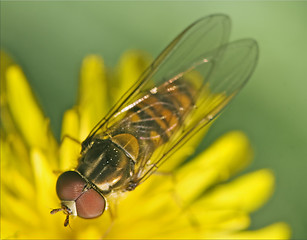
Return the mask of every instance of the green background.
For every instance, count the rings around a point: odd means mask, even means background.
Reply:
[[[248,84],[217,121],[202,144],[202,148],[213,142],[215,138],[230,130],[237,129],[245,131],[252,141],[256,155],[254,161],[247,171],[262,168],[271,168],[276,176],[276,192],[268,203],[253,215],[252,229],[265,226],[276,221],[287,221],[293,229],[293,238],[307,238],[307,186],[307,126],[307,93],[306,57],[307,53],[307,2],[283,1],[266,2],[262,1],[244,2],[223,1],[209,2],[204,1],[136,2],[15,2],[1,2],[1,47],[10,53],[23,68],[46,113],[51,119],[51,126],[58,137],[60,132],[60,125],[63,112],[75,103],[79,68],[83,57],[90,53],[95,53],[103,56],[108,66],[114,66],[122,53],[128,49],[143,49],[155,56],[182,30],[189,24],[203,16],[215,13],[226,13],[232,18],[233,24],[231,39],[250,37],[256,38],[260,46],[260,61],[255,73]]]

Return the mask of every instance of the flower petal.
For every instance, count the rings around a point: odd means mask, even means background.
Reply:
[[[211,123],[204,127],[197,133],[189,139],[189,141],[182,146],[164,163],[163,164],[158,170],[160,172],[171,172],[179,165],[185,160],[193,154],[194,154],[197,146],[199,144],[206,134],[211,126]]]
[[[279,239],[290,239],[291,237],[291,232],[290,227],[286,224],[282,222],[279,222],[263,228],[258,230],[252,230],[248,231],[240,232],[222,237],[220,238],[224,239],[226,238],[229,239]]]
[[[34,205],[33,202],[29,204],[29,202],[25,200],[25,201],[22,200],[17,197],[12,195],[13,194],[6,193],[1,199],[1,216],[5,218],[8,222],[13,222],[18,224],[23,227],[35,226],[39,223],[40,219],[36,213],[35,203]]]
[[[185,205],[186,204],[203,192],[211,186],[219,182],[224,181],[247,165],[250,161],[252,157],[252,150],[248,139],[243,133],[236,131],[229,133],[218,139],[215,143],[202,153],[198,157],[181,168],[176,174],[176,179],[177,181],[175,185],[176,192]]]
[[[49,144],[48,137],[50,129],[49,128],[49,120],[45,118],[43,113],[37,102],[25,77],[20,67],[16,65],[12,65],[7,69],[6,76],[6,91],[8,103],[11,113],[13,117],[14,121],[29,145],[44,148],[50,147]]]
[[[3,239],[16,239],[17,237],[16,230],[18,227],[18,223],[15,222],[17,221],[11,221],[1,215],[1,220],[0,238]]]
[[[109,94],[107,85],[106,76],[106,72],[103,60],[98,56],[94,55],[90,55],[84,59],[81,69],[80,77],[79,90],[78,104],[80,116],[80,139],[85,139],[85,138],[96,124],[99,122],[106,113],[109,107],[108,94]]]
[[[117,84],[112,85],[112,97],[113,101],[116,101],[120,99],[120,98],[132,85],[134,83],[141,77],[141,75],[149,65],[150,64],[152,59],[149,55],[141,51],[131,50],[124,53],[121,58],[117,69],[118,75],[118,80]]]
[[[38,208],[42,215],[47,214],[49,215],[49,209],[57,203],[55,191],[50,192],[51,189],[55,189],[56,175],[51,171],[53,170],[50,165],[46,157],[41,150],[37,148],[32,148],[30,155],[33,168],[35,184],[36,188],[36,197]]]
[[[274,185],[274,177],[271,171],[264,169],[244,175],[229,183],[218,186],[208,193],[194,204],[192,206],[199,210],[196,211],[201,214],[202,210],[209,209],[213,210],[214,209],[220,210],[221,209],[230,209],[247,212],[250,212],[255,210],[264,204],[272,194]]]
[[[32,171],[29,158],[28,152],[28,148],[25,143],[21,136],[17,134],[14,130],[12,133],[7,133],[1,132],[1,140],[0,144],[1,152],[1,169],[5,169],[1,177],[6,179],[11,177],[10,172],[15,172],[23,175],[26,179],[31,179],[32,175]]]
[[[77,139],[76,140],[81,142],[81,139],[79,137],[79,116],[77,110],[74,108],[65,112],[64,115],[62,123],[62,140],[59,153],[60,157],[60,163],[59,167],[61,171],[68,170],[73,168],[76,167],[77,161],[81,149],[81,144],[77,144],[79,143],[73,140],[74,139]],[[73,138],[72,140],[69,137]]]
[[[1,170],[1,192],[4,193],[9,193],[15,196],[19,196],[19,198],[30,202],[33,200],[33,196],[35,195],[35,191],[33,187],[32,182],[30,182],[22,175],[17,171],[15,171],[7,167],[6,168],[4,173],[4,171],[2,172]],[[1,168],[2,170],[2,165]]]

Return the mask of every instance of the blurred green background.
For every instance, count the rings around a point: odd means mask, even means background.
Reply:
[[[283,1],[274,1],[268,2],[260,1],[242,2],[225,1],[209,2],[202,1],[176,2],[118,2],[70,2],[5,2],[1,1],[1,47],[11,54],[24,70],[45,112],[51,119],[51,127],[59,137],[61,120],[63,112],[74,104],[76,97],[79,68],[83,57],[90,53],[101,54],[108,66],[114,66],[122,53],[128,49],[142,49],[155,56],[182,30],[189,24],[203,16],[215,13],[224,13],[229,15],[233,22],[231,39],[254,37],[260,45],[260,61],[255,73],[248,84],[217,121],[202,144],[204,148],[225,132],[236,129],[243,130],[250,138],[255,149],[255,160],[247,171],[262,168],[270,168],[276,174],[276,192],[268,203],[253,215],[252,229],[261,227],[277,221],[286,221],[292,226],[294,239],[307,239],[307,173],[307,92],[306,56],[307,52],[307,2]]]

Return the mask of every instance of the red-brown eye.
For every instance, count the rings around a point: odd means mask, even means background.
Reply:
[[[73,201],[75,200],[81,195],[84,188],[86,184],[86,182],[77,172],[71,171],[67,171],[60,175],[57,181],[56,188],[57,194],[59,198],[63,201]]]
[[[63,201],[70,201],[72,204],[72,206],[75,206],[76,211],[76,215],[83,218],[94,218],[100,216],[104,212],[106,203],[104,197],[99,193],[95,190],[91,188],[89,189],[84,189],[87,183],[78,173],[74,171],[68,171],[60,175],[57,182],[56,187],[57,194],[59,198]],[[74,207],[69,206],[67,206],[71,211]]]
[[[76,201],[76,207],[78,216],[84,218],[95,218],[99,216],[104,212],[105,208],[105,200],[103,196],[93,189],[89,189],[80,196]]]

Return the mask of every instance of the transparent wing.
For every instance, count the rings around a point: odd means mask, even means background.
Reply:
[[[212,59],[217,58],[221,51],[220,47],[228,41],[230,30],[230,20],[228,16],[219,14],[220,15],[213,15],[200,19],[189,26],[170,43],[166,48],[156,59],[151,65],[141,76],[137,82],[123,95],[122,99],[118,101],[103,119],[96,125],[82,144],[83,149],[90,143],[93,136],[98,133],[106,131],[115,122],[124,117],[127,106],[130,106],[152,88],[161,84],[171,78],[185,71],[196,59],[200,59],[204,57],[204,53],[208,53],[205,57]]]
[[[246,82],[255,68],[258,56],[258,47],[256,42],[250,39],[242,40],[227,44],[230,30],[230,21],[228,17],[224,15],[213,15],[197,21],[184,30],[158,57],[133,86],[125,93],[123,97],[95,127],[83,143],[83,149],[90,143],[93,136],[104,132],[108,132],[108,129],[116,127],[116,124],[125,122],[125,117],[128,110],[132,108],[141,101],[150,90],[172,80],[177,80],[186,81],[192,84],[196,90],[195,102],[193,110],[186,116],[184,123],[170,138],[168,142],[164,144],[155,152],[154,157],[147,158],[136,165],[136,184],[145,180],[183,144],[201,128],[208,124],[211,120],[215,118],[227,104],[238,92]],[[153,119],[145,119],[147,120],[156,121]]]
[[[139,169],[138,183],[145,180],[165,161],[189,139],[216,117],[229,102],[240,90],[245,84],[250,77],[255,68],[258,58],[258,47],[257,42],[251,39],[243,39],[223,46],[212,52],[219,51],[217,57],[210,59],[211,53],[205,53],[198,59],[191,63],[191,67],[181,74],[180,78],[187,81],[192,72],[202,84],[198,89],[198,95],[194,110],[187,116],[184,124],[160,150],[150,161],[146,163],[148,167],[144,165]]]

